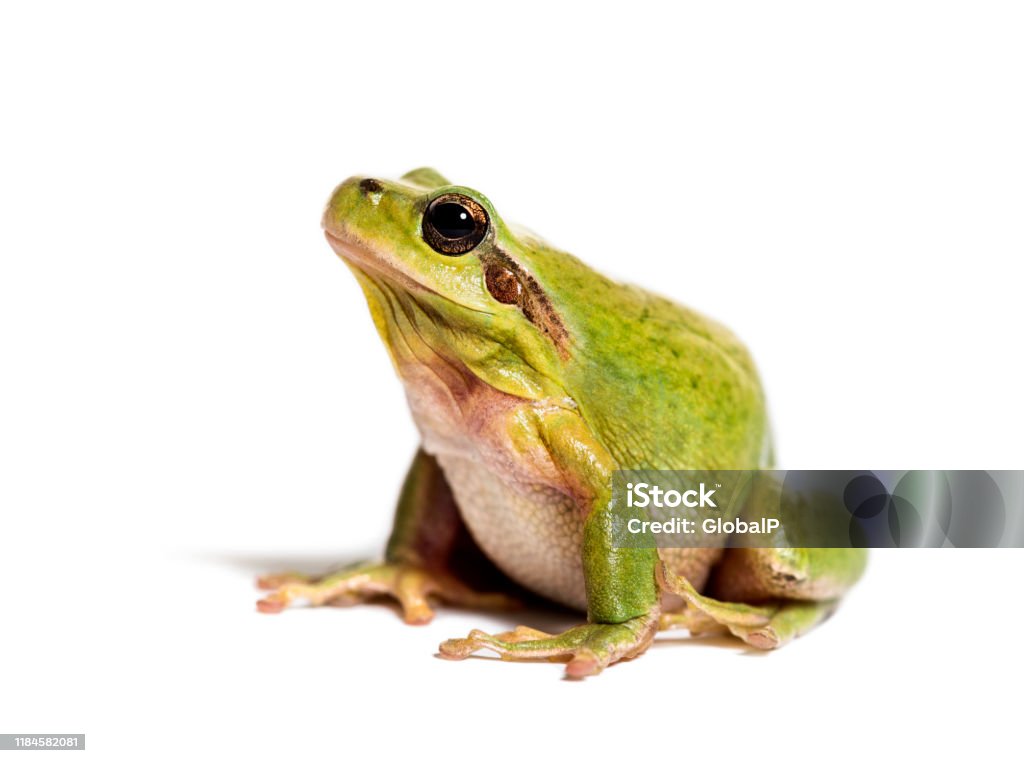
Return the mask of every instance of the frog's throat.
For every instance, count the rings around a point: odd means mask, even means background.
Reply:
[[[423,382],[425,372],[449,389],[454,397],[459,398],[465,389],[485,386],[507,395],[525,400],[537,400],[564,393],[560,383],[520,357],[507,355],[504,363],[493,362],[496,345],[490,344],[484,337],[456,336],[443,320],[432,318],[437,309],[425,304],[424,298],[436,295],[430,290],[408,290],[379,272],[362,268],[346,259],[365,296],[376,328],[389,354],[396,372],[407,388]],[[446,299],[456,309],[480,312]]]
[[[523,290],[517,306],[524,317],[545,335],[563,361],[569,358],[570,335],[560,315],[534,277],[499,247],[490,251],[481,253],[480,260],[485,270],[493,268],[506,271],[518,281]],[[409,292],[421,292],[430,294],[460,309],[490,315],[494,313],[454,301],[443,294],[418,281],[389,260],[387,256],[376,253],[357,240],[351,240],[325,228],[325,235],[333,250],[348,264],[370,278],[386,280]]]

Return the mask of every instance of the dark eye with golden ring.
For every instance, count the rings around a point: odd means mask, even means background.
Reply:
[[[423,238],[433,250],[445,255],[454,256],[465,254],[475,248],[483,239],[489,227],[489,220],[485,209],[473,199],[460,194],[445,194],[431,201],[423,215],[422,230]]]

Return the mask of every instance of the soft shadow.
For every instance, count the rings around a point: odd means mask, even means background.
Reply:
[[[310,575],[323,575],[365,561],[372,560],[379,556],[379,552],[368,551],[363,554],[348,552],[329,555],[321,552],[308,554],[298,553],[283,554],[231,552],[200,552],[189,554],[191,558],[214,564],[230,567],[253,576],[290,571]]]

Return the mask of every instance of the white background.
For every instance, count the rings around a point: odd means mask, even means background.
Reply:
[[[783,468],[1024,468],[1020,277],[1024,191],[1024,22],[1015,3],[648,3],[613,5],[540,3],[170,4],[36,3],[0,13],[0,680],[0,732],[86,732],[92,760],[201,759],[347,760],[400,752],[456,760],[573,756],[748,759],[886,756],[896,750],[998,759],[1015,749],[1014,693],[1021,678],[1021,552],[936,551],[876,553],[866,578],[828,625],[776,654],[753,656],[734,644],[669,638],[640,659],[578,684],[560,680],[561,666],[477,659],[451,664],[431,656],[443,638],[515,624],[511,618],[445,611],[428,628],[406,628],[387,607],[290,611],[276,618],[255,614],[252,576],[281,567],[319,568],[378,552],[386,535],[396,491],[417,440],[402,395],[352,277],[322,241],[318,216],[334,184],[354,173],[393,177],[424,163],[488,194],[502,212],[612,275],[658,289],[727,323],[753,348],[769,392]],[[564,628],[571,620],[526,612],[529,624]]]

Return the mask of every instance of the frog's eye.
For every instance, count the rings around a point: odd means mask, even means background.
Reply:
[[[445,194],[433,200],[428,206],[423,217],[422,228],[423,238],[433,250],[445,255],[455,256],[464,254],[472,250],[482,241],[488,230],[489,222],[486,211],[479,203],[468,197],[460,194]]]

